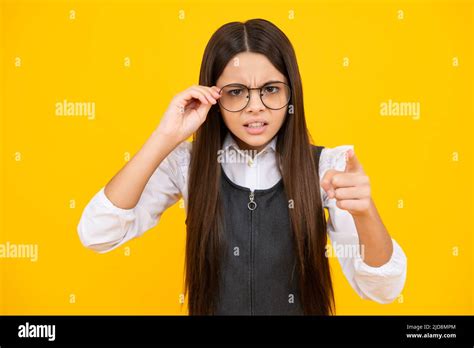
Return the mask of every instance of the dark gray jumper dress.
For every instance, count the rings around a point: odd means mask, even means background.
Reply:
[[[222,236],[224,248],[220,279],[220,293],[215,315],[303,315],[299,294],[299,278],[296,266],[296,256],[293,246],[292,230],[289,215],[289,202],[284,191],[282,179],[271,188],[253,191],[253,196],[250,189],[233,183],[227,176],[221,166],[221,183],[220,192],[222,200],[224,223]],[[317,168],[322,147],[318,146],[312,146],[313,154]]]

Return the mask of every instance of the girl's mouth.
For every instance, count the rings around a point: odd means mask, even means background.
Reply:
[[[262,133],[266,130],[268,124],[265,122],[251,122],[253,123],[245,124],[244,126],[247,132],[248,133],[252,135],[258,135]]]

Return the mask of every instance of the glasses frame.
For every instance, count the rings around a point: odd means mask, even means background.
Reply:
[[[281,81],[269,81],[260,87],[250,88],[249,87],[239,83],[231,83],[224,86],[219,90],[219,94],[223,95],[222,94],[222,90],[227,87],[231,86],[242,87],[248,90],[248,99],[246,105],[242,108],[238,110],[230,110],[224,107],[221,102],[219,97],[218,103],[221,107],[230,112],[239,112],[243,110],[249,105],[251,97],[251,91],[254,90],[259,90],[259,96],[262,103],[265,107],[271,110],[279,110],[285,107],[290,103],[292,91],[290,86],[286,83]],[[289,92],[289,96],[287,101],[286,104],[279,108],[271,108],[266,105],[262,98],[262,89],[265,87],[275,83],[279,83],[283,84],[288,87]]]

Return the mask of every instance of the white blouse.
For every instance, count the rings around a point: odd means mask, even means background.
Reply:
[[[145,187],[137,205],[130,209],[123,209],[116,206],[105,195],[103,187],[96,193],[84,209],[78,227],[78,232],[81,243],[86,247],[100,253],[111,251],[128,241],[141,235],[157,225],[163,212],[182,197],[187,212],[188,194],[187,182],[192,142],[183,142],[174,149],[162,162],[152,175]],[[329,212],[328,232],[331,243],[328,255],[337,257],[342,267],[343,272],[353,289],[363,298],[382,303],[391,303],[401,292],[405,283],[407,268],[407,259],[400,245],[393,239],[393,252],[389,262],[379,267],[373,267],[366,264],[358,252],[359,239],[352,215],[346,211],[337,207],[335,199],[328,199],[325,191],[321,189],[322,204]],[[224,156],[230,154],[245,160],[221,162],[223,169],[228,177],[235,183],[253,190],[270,188],[280,180],[281,176],[277,163],[276,148],[276,137],[252,159],[241,151],[231,135],[227,134],[220,154]],[[324,148],[321,153],[319,167],[319,175],[322,179],[327,170],[334,169],[343,171],[345,167],[345,153],[354,146],[346,145],[332,148]]]

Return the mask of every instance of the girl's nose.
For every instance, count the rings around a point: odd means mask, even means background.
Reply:
[[[250,90],[249,93],[249,97],[250,99],[246,109],[247,112],[257,112],[262,111],[265,109],[265,105],[263,104],[259,94],[261,92],[258,90]]]

